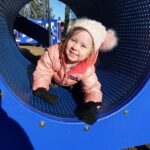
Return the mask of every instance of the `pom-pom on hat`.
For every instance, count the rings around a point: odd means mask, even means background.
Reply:
[[[117,47],[118,39],[116,35],[116,32],[112,29],[110,29],[107,31],[105,26],[101,23],[95,20],[93,20],[85,18],[81,18],[81,19],[76,20],[72,26],[70,27],[69,32],[78,27],[80,27],[88,31],[91,36],[93,39],[93,40],[95,51],[96,53],[97,51],[106,52],[112,50],[116,45]]]

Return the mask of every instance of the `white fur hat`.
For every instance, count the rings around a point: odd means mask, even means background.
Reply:
[[[97,21],[85,18],[81,18],[81,19],[76,20],[69,30],[70,31],[71,31],[75,28],[80,27],[86,29],[90,34],[93,39],[94,44],[95,52],[99,51],[99,50],[103,52],[106,52],[112,49],[117,45],[118,41],[118,39],[114,30],[111,29],[107,30],[106,31],[106,27],[101,23]]]

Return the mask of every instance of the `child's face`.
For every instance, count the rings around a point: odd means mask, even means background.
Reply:
[[[92,46],[92,38],[90,34],[86,31],[76,31],[71,37],[68,41],[67,45],[66,46],[66,51],[67,59],[68,63],[76,63],[84,60],[88,57],[91,52]]]

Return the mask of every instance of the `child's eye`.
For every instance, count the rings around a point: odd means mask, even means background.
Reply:
[[[86,46],[84,45],[80,45],[84,48],[86,48]]]
[[[75,39],[71,39],[71,41],[75,42],[76,40]]]

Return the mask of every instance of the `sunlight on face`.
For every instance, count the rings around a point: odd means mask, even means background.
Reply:
[[[76,63],[84,60],[90,55],[92,48],[92,43],[93,43],[91,35],[85,30],[81,31],[75,31],[68,41],[66,48],[66,52],[67,58],[68,63]]]

